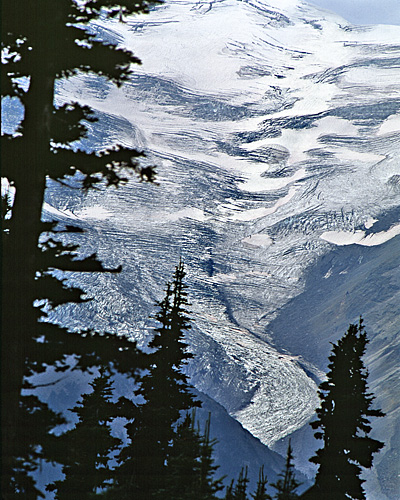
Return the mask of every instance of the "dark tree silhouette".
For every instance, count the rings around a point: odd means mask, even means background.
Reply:
[[[371,408],[374,398],[368,391],[367,381],[368,373],[362,360],[368,341],[361,317],[359,323],[350,325],[346,334],[333,347],[329,360],[327,380],[321,384],[319,394],[322,406],[317,410],[317,420],[311,423],[312,427],[317,430],[315,437],[323,440],[323,446],[310,461],[319,465],[314,486],[301,497],[307,499],[323,499],[330,500],[353,499],[362,500],[366,498],[362,485],[364,481],[359,477],[363,468],[372,468],[373,455],[383,447],[383,443],[368,437],[371,430],[370,417],[380,417],[384,416],[381,410]]]
[[[36,439],[41,442],[41,447],[31,446],[24,449],[24,454],[20,453],[16,458],[14,462],[14,469],[9,489],[14,491],[13,499],[30,500],[36,500],[44,495],[36,488],[36,484],[32,475],[35,471],[36,465],[43,457],[51,456],[55,445],[56,438],[48,433],[58,425],[66,423],[63,416],[54,412],[50,409],[35,396],[32,395],[21,398],[19,412],[20,423],[18,440],[23,443],[31,441],[32,428],[35,428]],[[1,478],[2,483],[6,478]]]
[[[249,481],[248,476],[248,468],[246,465],[246,467],[242,469],[240,473],[237,481],[233,491],[233,499],[236,500],[247,500],[247,489]]]
[[[226,488],[224,500],[234,500],[234,479],[232,479],[228,486]]]
[[[67,355],[74,355],[76,363],[83,368],[113,360],[115,367],[122,367],[132,373],[141,361],[135,359],[134,344],[106,333],[86,332],[68,333],[62,328],[47,322],[37,322],[52,308],[70,301],[80,302],[87,300],[80,289],[69,286],[66,280],[60,283],[54,276],[54,270],[69,271],[107,272],[93,255],[83,259],[76,245],[60,243],[81,230],[73,227],[40,222],[46,182],[50,179],[85,190],[97,186],[116,186],[128,180],[130,173],[143,173],[138,160],[142,152],[119,146],[107,150],[91,152],[79,148],[79,140],[86,135],[87,123],[97,120],[90,108],[71,102],[58,106],[54,102],[54,88],[57,80],[70,77],[79,72],[94,73],[120,86],[130,76],[130,64],[140,62],[131,52],[100,40],[90,28],[90,22],[102,16],[108,17],[148,11],[148,2],[141,0],[85,0],[81,2],[70,0],[4,0],[1,4],[2,34],[2,97],[19,100],[24,110],[23,117],[14,134],[2,136],[2,176],[16,193],[3,204],[8,218],[3,230],[2,277],[3,288],[2,299],[1,386],[2,498],[9,500],[19,494],[26,498],[39,494],[21,468],[24,463],[27,470],[33,468],[44,455],[45,446],[43,428],[48,428],[50,413],[43,408],[43,424],[38,428],[32,425],[28,440],[23,427],[32,411],[29,406],[34,405],[38,414],[40,406],[31,396],[21,396],[22,389],[33,389],[26,377],[45,370],[51,364],[59,370],[67,369]],[[147,165],[141,178],[152,180],[155,172]]]
[[[191,413],[187,413],[183,421],[178,425],[177,429],[168,459],[166,479],[166,487],[164,493],[164,498],[170,498],[176,500],[217,500],[216,493],[223,489],[222,483],[222,479],[214,480],[214,474],[218,467],[214,465],[213,455],[213,446],[214,442],[210,440],[209,434],[210,430],[210,417],[206,423],[205,430],[203,436],[196,427],[195,410]]]
[[[299,497],[295,490],[300,486],[300,482],[296,480],[294,472],[293,456],[293,452],[290,440],[289,441],[287,452],[285,468],[284,472],[280,474],[280,479],[278,479],[276,483],[270,485],[277,490],[274,498],[277,500],[293,500]]]
[[[87,499],[95,496],[96,492],[109,486],[114,473],[110,465],[110,454],[121,445],[121,441],[111,435],[109,425],[118,413],[117,405],[111,401],[113,394],[113,385],[109,374],[102,368],[99,375],[90,384],[93,391],[82,396],[80,403],[71,410],[78,416],[78,422],[74,428],[63,434],[58,439],[58,447],[60,454],[57,461],[63,464],[62,472],[66,475],[63,480],[59,480],[47,487],[48,491],[56,491],[55,499],[60,500],[68,500],[72,498]]]
[[[260,469],[259,473],[259,477],[256,490],[251,496],[253,500],[271,500],[271,497],[267,492],[266,486],[268,482],[267,478],[264,473],[264,467],[263,465]]]
[[[121,451],[120,459],[122,463],[118,473],[117,481],[119,498],[133,498],[138,499],[163,498],[167,469],[168,459],[175,436],[175,425],[183,412],[201,404],[194,399],[191,387],[182,369],[185,364],[192,356],[187,350],[187,345],[184,341],[185,331],[190,328],[189,320],[186,309],[188,302],[183,280],[185,276],[184,266],[181,262],[176,269],[172,283],[168,283],[165,298],[158,304],[159,310],[155,317],[160,325],[155,331],[155,335],[149,346],[154,352],[148,356],[150,360],[150,368],[142,378],[140,387],[135,394],[146,402],[131,409],[131,416],[135,419],[126,426],[132,444]],[[125,399],[124,404],[129,407],[130,403]]]
[[[169,453],[167,471],[163,493],[165,498],[173,498],[177,500],[188,500],[196,498],[199,490],[200,482],[200,455],[201,441],[200,436],[195,427],[195,420],[194,416],[187,413],[183,421],[178,424],[172,445]]]
[[[215,498],[215,495],[223,489],[223,477],[215,480],[214,476],[219,467],[215,463],[214,456],[213,458],[214,447],[217,443],[217,439],[210,439],[211,417],[210,413],[205,425],[204,433],[201,437],[200,477],[200,484],[199,491],[201,500],[209,500]]]

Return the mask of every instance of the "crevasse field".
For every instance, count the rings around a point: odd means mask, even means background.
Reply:
[[[142,60],[127,84],[119,89],[94,76],[78,75],[57,85],[57,102],[75,101],[92,106],[101,120],[92,125],[84,147],[100,149],[117,142],[147,151],[143,164],[157,164],[159,186],[130,181],[125,187],[91,192],[85,196],[52,182],[48,187],[43,216],[75,221],[87,230],[82,251],[96,251],[107,265],[123,264],[122,274],[69,278],[80,283],[95,300],[85,305],[61,307],[57,317],[72,328],[85,324],[132,336],[144,343],[154,323],[148,318],[180,258],[185,261],[193,321],[188,337],[195,358],[188,369],[196,388],[220,404],[261,442],[284,454],[286,437],[291,434],[300,471],[311,473],[307,460],[316,445],[307,424],[318,404],[317,385],[323,377],[331,342],[337,340],[362,313],[371,341],[366,361],[370,371],[370,387],[387,417],[376,422],[373,435],[387,443],[367,477],[368,500],[396,500],[396,470],[399,458],[399,426],[400,194],[400,26],[351,26],[342,18],[299,0],[230,0],[212,1],[168,0],[148,15],[127,19],[122,23],[106,21],[92,25],[100,37],[128,47]]]

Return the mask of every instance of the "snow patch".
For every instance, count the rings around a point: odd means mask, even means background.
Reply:
[[[291,176],[287,177],[261,177],[265,172],[265,165],[261,165],[261,167],[256,167],[252,169],[252,173],[249,177],[249,179],[239,184],[239,187],[244,190],[250,192],[275,191],[281,189],[294,182],[303,179],[306,175],[306,168],[301,168]],[[290,196],[292,197],[294,193]]]
[[[383,87],[390,87],[393,82],[393,69],[379,68],[375,65],[371,65],[363,68],[358,67],[349,69],[342,78],[341,80],[347,84],[352,85],[359,85],[363,87],[368,83],[372,91],[381,89]]]
[[[364,225],[366,229],[370,229],[377,221],[378,223],[378,219],[375,219],[371,217],[369,217],[367,221],[364,224]]]
[[[177,221],[181,219],[186,218],[192,219],[201,222],[207,220],[207,218],[202,210],[194,207],[188,207],[183,209],[176,212],[168,213],[160,213],[154,214],[153,218],[159,222],[172,222]]]
[[[316,122],[317,125],[310,128],[292,129],[282,129],[282,135],[278,138],[266,138],[241,146],[245,149],[251,151],[261,147],[278,145],[290,151],[290,155],[288,163],[290,165],[307,159],[309,150],[321,147],[319,140],[323,135],[331,134],[342,135],[357,135],[359,129],[349,121],[341,118],[331,117],[325,117]]]
[[[400,114],[395,114],[397,115],[392,115],[387,118],[381,125],[377,134],[378,135],[383,135],[395,132],[400,132]]]
[[[259,233],[257,234],[251,235],[241,240],[244,243],[252,247],[268,247],[272,244],[272,240],[268,235]]]
[[[43,205],[43,209],[44,211],[52,214],[58,217],[67,217],[69,218],[78,220],[80,218],[72,212],[70,210],[66,209],[61,210],[56,208],[45,202]]]
[[[203,210],[193,207],[189,207],[172,214],[169,214],[167,217],[168,220],[173,221],[184,218],[189,218],[201,222],[207,220],[207,218],[204,213]]]
[[[385,159],[386,157],[383,155],[376,154],[368,152],[364,152],[356,151],[346,148],[342,148],[339,150],[335,151],[335,156],[339,159],[343,161],[349,161],[353,162],[358,161],[363,163],[363,164],[372,166]]]
[[[287,195],[279,199],[272,207],[266,208],[260,208],[247,210],[244,212],[236,214],[230,217],[231,220],[248,221],[254,220],[272,214],[276,212],[278,208],[284,205],[290,201],[293,197],[297,189],[292,187],[289,191]],[[298,172],[289,179],[293,180],[297,173],[297,177],[301,178],[305,172],[304,168],[302,172]],[[278,181],[285,181],[285,177],[284,179],[275,179]],[[282,187],[285,185],[283,183]],[[278,187],[275,189],[279,189]]]
[[[105,220],[109,218],[113,215],[110,211],[103,207],[99,206],[92,206],[90,207],[86,207],[77,214],[79,218],[88,219]]]
[[[321,236],[322,239],[330,243],[342,246],[356,244],[364,246],[376,246],[384,243],[396,236],[400,234],[400,224],[391,227],[388,231],[384,231],[377,233],[365,235],[365,231],[358,230],[354,232],[338,231],[332,231],[324,232]]]

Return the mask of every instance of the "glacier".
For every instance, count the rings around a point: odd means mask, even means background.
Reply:
[[[69,273],[69,282],[81,285],[96,300],[84,305],[61,306],[54,316],[72,329],[85,325],[135,337],[144,344],[154,325],[148,318],[180,258],[185,262],[194,325],[187,336],[195,358],[187,369],[196,388],[216,402],[264,444],[283,453],[286,438],[292,436],[298,467],[307,474],[313,473],[306,463],[315,446],[307,426],[318,404],[317,385],[323,379],[331,344],[362,314],[372,341],[366,359],[370,372],[371,387],[387,417],[374,428],[374,436],[386,442],[386,447],[375,459],[376,467],[366,475],[369,500],[395,500],[396,488],[395,470],[399,454],[398,438],[400,385],[398,379],[400,279],[400,26],[353,26],[340,17],[299,0],[225,0],[213,1],[169,0],[146,15],[127,19],[122,23],[104,20],[91,25],[99,37],[128,47],[143,60],[125,86],[116,88],[97,76],[80,74],[57,83],[57,103],[75,101],[92,106],[101,121],[91,124],[83,146],[96,150],[117,143],[145,150],[145,163],[158,165],[157,186],[133,181],[117,190],[105,189],[83,195],[49,180],[43,217],[79,224],[86,232],[80,240],[83,254],[95,251],[107,266],[123,264],[122,274],[84,277]]]

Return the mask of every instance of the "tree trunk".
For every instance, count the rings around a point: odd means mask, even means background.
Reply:
[[[29,90],[26,97],[26,114],[23,125],[24,135],[17,153],[12,160],[15,165],[15,177],[9,180],[14,182],[16,192],[10,224],[10,232],[4,236],[2,267],[3,291],[2,299],[1,382],[1,431],[3,462],[2,461],[3,489],[10,489],[9,480],[15,457],[24,456],[29,445],[35,443],[22,443],[19,438],[21,421],[19,404],[25,369],[26,360],[37,329],[37,320],[41,313],[33,308],[35,297],[35,275],[38,270],[38,240],[41,230],[41,215],[46,179],[46,171],[50,155],[49,150],[49,126],[53,104],[54,78],[39,71],[31,77]],[[15,492],[3,490],[3,499],[14,498]],[[40,64],[40,53],[37,60]]]

